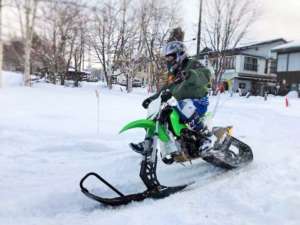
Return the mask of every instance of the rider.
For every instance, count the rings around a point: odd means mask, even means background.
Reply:
[[[148,108],[149,104],[155,99],[159,97],[162,92],[162,97],[166,100],[172,96],[173,96],[178,100],[177,108],[180,114],[182,121],[188,124],[191,129],[197,132],[201,131],[204,127],[202,119],[207,110],[208,104],[209,104],[207,94],[208,92],[207,87],[210,81],[210,71],[204,67],[200,62],[187,56],[185,45],[179,41],[170,41],[165,47],[163,51],[167,64],[168,72],[168,84],[164,85],[159,92],[144,100],[142,104],[143,108]],[[143,154],[144,146],[144,142],[136,144],[134,143],[130,143],[130,147],[137,152]]]

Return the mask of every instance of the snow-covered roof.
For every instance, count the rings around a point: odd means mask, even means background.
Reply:
[[[266,45],[275,43],[279,43],[279,42],[283,43],[287,43],[287,41],[285,39],[281,38],[276,38],[278,39],[274,39],[263,41],[259,41],[253,42],[246,44],[241,44],[235,48],[225,50],[225,52],[240,52],[244,50],[251,49],[255,48],[262,45]],[[214,51],[208,48],[205,48],[205,51],[203,51],[200,53],[204,55],[210,53],[214,53]]]
[[[292,41],[282,45],[277,46],[273,48],[272,49],[273,52],[283,52],[296,51],[300,51],[300,40],[296,40],[298,41]]]
[[[263,45],[270,44],[278,42],[282,42],[286,43],[287,41],[285,39],[281,38],[276,38],[278,39],[274,39],[262,41],[256,41],[251,43],[245,44],[241,44],[236,48],[249,48],[256,47],[260,45]]]

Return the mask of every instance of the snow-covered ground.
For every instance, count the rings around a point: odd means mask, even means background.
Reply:
[[[196,225],[200,224],[229,225],[300,225],[300,140],[300,99],[290,99],[290,108],[284,108],[284,97],[269,97],[268,102],[259,97],[241,98],[237,96],[231,97],[222,94],[219,108],[214,121],[215,125],[234,125],[234,135],[252,146],[255,156],[253,163],[239,170],[225,171],[214,167],[200,160],[184,167],[178,164],[166,166],[159,162],[158,175],[162,184],[169,185],[180,184],[192,181],[197,181],[187,190],[161,200],[147,200],[115,209],[105,208],[82,195],[79,188],[79,182],[82,176],[91,171],[98,172],[127,194],[145,189],[138,176],[140,156],[128,149],[128,142],[142,140],[143,130],[135,130],[119,135],[118,132],[123,125],[132,120],[144,117],[145,112],[140,105],[147,94],[144,89],[136,89],[130,94],[121,91],[119,87],[111,91],[98,84],[84,84],[82,88],[68,88],[43,84],[37,84],[31,88],[17,86],[21,81],[19,75],[5,73],[7,87],[0,90],[0,225],[78,225],[115,224],[142,225]],[[95,93],[97,87],[100,91],[100,133],[97,135],[97,101]],[[216,102],[216,98],[211,98],[211,110]],[[97,188],[97,183],[93,181],[89,184]]]

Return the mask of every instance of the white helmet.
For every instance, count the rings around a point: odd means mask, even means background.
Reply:
[[[177,41],[172,41],[167,43],[163,50],[163,54],[165,57],[169,56],[173,56],[174,58],[175,59],[173,64],[169,69],[173,70],[176,68],[172,68],[173,66],[177,68],[177,67],[181,65],[184,59],[187,58],[186,48],[183,42]]]

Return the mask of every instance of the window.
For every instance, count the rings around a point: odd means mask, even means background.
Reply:
[[[277,67],[278,65],[277,71],[279,72],[283,72],[287,71],[287,64],[288,58],[288,54],[279,54],[278,57],[278,62]]]
[[[300,53],[290,53],[289,58],[288,56],[289,62],[288,71],[300,71]]]
[[[291,89],[292,91],[296,91],[298,88],[297,87],[297,83],[292,83],[291,85]]]
[[[270,73],[276,73],[277,69],[277,61],[275,59],[271,59],[271,60],[270,64],[271,62],[270,69]]]
[[[231,56],[229,57],[225,57],[224,62],[224,68],[227,69],[235,69],[235,56]]]
[[[276,73],[277,67],[277,63],[276,59],[267,59],[266,62],[265,70],[265,74],[269,74],[268,73],[272,74]]]
[[[245,89],[246,87],[246,83],[239,83],[239,88],[241,89]]]
[[[258,69],[258,62],[257,58],[251,57],[245,57],[244,66],[244,70],[251,71],[257,71]]]

